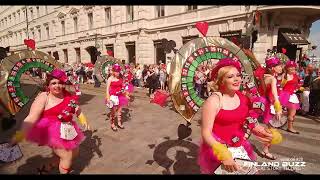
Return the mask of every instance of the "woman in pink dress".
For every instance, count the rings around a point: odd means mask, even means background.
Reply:
[[[247,118],[249,115],[249,109],[251,105],[250,101],[246,96],[239,92],[241,80],[241,68],[240,63],[228,58],[220,60],[212,71],[212,79],[216,85],[218,90],[205,101],[202,114],[202,126],[201,128],[202,140],[199,153],[198,161],[202,173],[212,174],[218,166],[222,164],[227,171],[230,172],[238,171],[240,167],[235,161],[234,158],[242,158],[255,161],[255,156],[252,148],[245,136],[244,128],[243,126],[248,123]],[[272,134],[268,133],[264,128],[259,125],[254,124],[251,131],[263,142],[271,142],[272,138]],[[242,153],[238,154],[230,152],[233,149],[240,149]]]
[[[122,108],[123,106],[127,106],[129,97],[127,92],[125,89],[125,85],[123,80],[120,76],[121,66],[117,64],[114,64],[112,68],[112,72],[110,77],[109,77],[107,81],[106,95],[106,99],[107,107],[111,109],[110,118],[111,128],[114,132],[118,130],[115,124],[115,117],[117,113],[118,121],[117,125],[120,129],[124,129],[124,127],[122,124],[121,114]]]
[[[282,115],[282,109],[281,104],[278,97],[280,90],[280,82],[277,77],[282,73],[282,65],[280,59],[276,57],[272,57],[265,60],[266,65],[265,72],[266,73],[261,73],[261,77],[257,77],[260,81],[260,85],[258,89],[260,96],[261,96],[259,101],[264,103],[265,107],[265,109],[263,113],[263,123],[267,125],[270,129],[270,125],[269,122],[275,115],[277,120],[280,120]],[[265,143],[263,146],[262,155],[266,158],[271,160],[275,160],[277,158],[273,155],[269,151],[271,144],[272,143]]]
[[[281,84],[282,86],[282,90],[280,94],[280,101],[283,106],[287,108],[288,114],[288,126],[287,131],[295,134],[299,134],[299,132],[295,130],[294,131],[293,125],[294,117],[295,119],[296,110],[300,109],[300,103],[296,94],[295,93],[300,87],[301,86],[300,81],[300,79],[296,73],[297,64],[294,61],[288,60],[285,66],[285,73],[282,78],[283,80]]]
[[[47,76],[46,85],[47,92],[40,93],[32,104],[29,114],[23,122],[21,130],[16,132],[15,136],[12,139],[12,144],[19,142],[25,137],[29,141],[36,143],[40,146],[48,146],[52,148],[53,154],[52,161],[38,169],[39,173],[46,173],[54,167],[58,165],[61,174],[65,174],[71,171],[72,162],[79,152],[79,146],[84,139],[84,135],[76,123],[73,119],[74,113],[78,118],[80,123],[87,129],[89,128],[87,121],[79,106],[78,97],[65,90],[65,87],[67,83],[67,77],[64,71],[57,69],[55,69]]]
[[[132,94],[134,91],[134,87],[132,83],[133,77],[133,73],[132,75],[131,69],[129,65],[125,65],[124,80],[125,86],[125,90],[130,94]]]

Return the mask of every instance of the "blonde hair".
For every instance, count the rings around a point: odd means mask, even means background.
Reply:
[[[233,66],[226,66],[221,68],[220,68],[217,73],[217,75],[215,79],[213,79],[213,82],[210,88],[211,89],[213,89],[213,91],[219,91],[220,87],[225,76],[232,68],[236,68]]]

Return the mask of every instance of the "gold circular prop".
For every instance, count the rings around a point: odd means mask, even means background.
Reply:
[[[107,80],[107,75],[106,70],[108,66],[108,65],[112,65],[118,63],[120,65],[122,65],[122,61],[119,59],[115,58],[111,56],[105,56],[107,55],[98,57],[97,61],[95,62],[95,66],[94,66],[96,74],[97,79],[101,82],[105,82],[106,78]]]
[[[236,45],[230,41],[226,39],[218,37],[204,37],[192,40],[187,43],[177,51],[175,57],[171,63],[170,67],[169,82],[169,87],[171,96],[175,107],[178,112],[189,122],[191,121],[193,117],[202,106],[204,101],[205,100],[198,96],[195,90],[194,83],[193,81],[197,67],[202,63],[209,61],[217,61],[223,58],[228,57],[240,62],[242,65],[242,74],[245,78],[246,83],[252,83],[255,85],[252,66],[250,61],[244,52]]]
[[[0,103],[8,110],[10,114],[15,115],[23,106],[27,104],[30,99],[25,94],[22,89],[20,81],[22,74],[29,70],[33,68],[39,68],[43,70],[51,72],[55,67],[61,68],[61,65],[49,55],[43,52],[34,50],[35,51],[28,50],[24,50],[26,51],[21,51],[7,57],[3,59],[1,63],[0,92]]]

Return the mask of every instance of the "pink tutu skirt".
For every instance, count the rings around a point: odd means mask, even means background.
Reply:
[[[289,102],[290,96],[293,95],[293,96],[296,94],[290,94],[289,92],[285,91],[281,91],[280,95],[279,96],[279,100],[282,106],[283,106],[289,109],[293,109],[297,110],[300,109],[300,104],[299,102],[295,103]]]
[[[126,86],[128,86],[128,91],[130,94],[134,92],[134,86],[130,83]]]
[[[120,95],[118,96],[119,100],[119,106],[121,107],[128,106],[129,101],[127,97],[123,95]]]
[[[198,163],[202,174],[213,174],[216,168],[217,169],[221,163],[214,155],[211,147],[210,147],[204,142],[202,142],[200,146],[198,159]],[[245,140],[244,140],[241,145],[243,146],[247,153],[250,159],[254,161],[256,160],[253,149],[249,141]],[[219,143],[224,143],[221,139],[214,135],[213,135],[217,141],[221,142]]]
[[[35,124],[32,129],[28,132],[27,136],[27,140],[36,143],[40,146],[48,146],[52,148],[64,149],[68,150],[72,150],[78,147],[85,138],[84,134],[82,132],[79,128],[76,122],[72,121],[72,123],[78,135],[72,140],[65,140],[61,138],[60,137],[60,127],[61,121],[60,121],[55,117],[44,117],[35,123]]]

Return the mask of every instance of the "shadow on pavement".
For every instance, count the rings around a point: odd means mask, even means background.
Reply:
[[[189,141],[192,139],[183,140],[190,136],[192,131],[187,125],[180,124],[178,128],[178,134],[179,138],[176,140],[170,140],[170,137],[164,137],[165,141],[156,146],[153,144],[148,145],[150,149],[154,149],[153,160],[149,160],[145,163],[150,165],[156,162],[157,164],[165,169],[162,174],[200,174],[200,169],[197,163],[198,149],[199,147],[195,144]],[[175,151],[175,156],[172,158],[168,157],[168,152],[173,150]],[[172,170],[169,169],[172,167]]]
[[[100,138],[96,135],[93,134],[97,132],[97,130],[93,130],[95,131],[88,131],[84,132],[86,139],[82,143],[80,146],[80,153],[78,157],[74,160],[72,168],[73,170],[72,174],[80,174],[84,169],[86,167],[90,164],[92,158],[97,154],[100,159],[103,156],[101,151],[99,148],[101,145],[101,138]],[[36,155],[26,160],[26,163],[18,167],[17,172],[17,174],[38,174],[37,168],[39,168],[45,164],[43,163],[47,163],[50,162],[51,157],[44,157],[40,155]],[[50,174],[59,174],[58,168],[54,168],[53,170],[48,173]]]
[[[31,157],[25,161],[27,162],[26,163],[18,167],[17,172],[17,174],[39,174],[37,168],[41,168],[40,167],[45,164],[42,163],[47,162],[49,162],[51,159],[51,157],[44,157],[40,155],[36,155],[36,156]]]
[[[92,99],[96,96],[94,95],[93,95],[82,93],[80,97],[80,105],[82,105],[86,104]]]
[[[93,131],[85,131],[84,133],[86,137],[86,138],[82,144],[80,146],[80,153],[79,155],[74,162],[73,168],[74,170],[73,174],[79,174],[90,164],[91,160],[95,155],[95,153],[98,157],[99,158],[103,157],[103,155],[100,149],[101,144],[102,146],[101,139],[101,138],[94,134],[98,131],[96,130]]]

